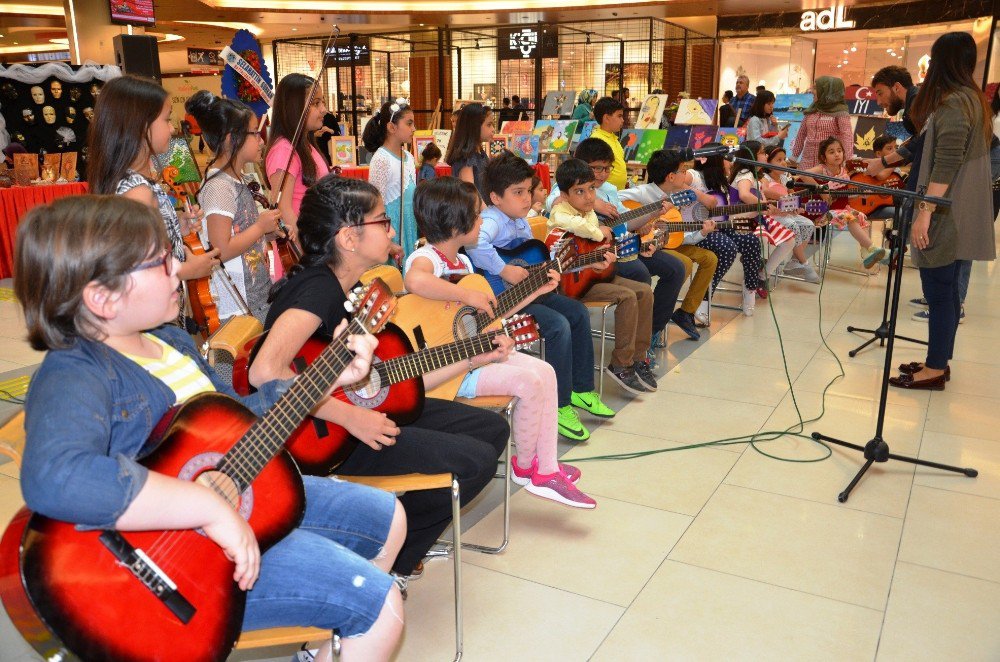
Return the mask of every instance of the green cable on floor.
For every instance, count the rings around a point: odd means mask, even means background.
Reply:
[[[806,424],[818,421],[825,415],[827,392],[837,380],[845,376],[843,366],[839,358],[828,344],[822,329],[822,297],[826,273],[821,281],[817,299],[818,307],[818,328],[822,344],[838,364],[839,374],[830,380],[822,391],[820,412],[818,416],[808,419],[803,419],[797,400],[788,366],[781,332],[773,300],[769,306],[772,318],[775,324],[785,374],[798,422],[783,430],[760,431],[756,433],[675,447],[654,449],[629,453],[612,454],[571,459],[572,463],[605,460],[630,460],[663,453],[715,446],[735,445],[747,443],[757,452],[769,458],[789,463],[811,463],[823,461],[832,456],[832,451],[828,444],[802,433]],[[825,452],[822,457],[805,459],[782,457],[766,451],[757,445],[762,442],[773,441],[786,436],[795,437],[807,440],[823,448]],[[772,292],[767,278],[769,298]],[[757,183],[760,191],[758,178]]]

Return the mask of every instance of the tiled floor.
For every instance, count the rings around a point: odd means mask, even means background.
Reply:
[[[584,475],[579,486],[599,501],[596,511],[567,509],[519,491],[512,498],[512,543],[502,556],[465,554],[465,660],[659,660],[663,659],[1000,660],[1000,560],[1000,352],[1000,307],[992,298],[1000,284],[995,264],[976,264],[947,392],[889,392],[884,433],[894,452],[979,469],[977,479],[897,462],[874,466],[844,505],[835,498],[860,465],[860,454],[836,446],[827,459],[825,450],[801,435],[759,442],[759,450],[798,462],[773,460],[744,443],[685,448],[706,442],[788,427],[821,414],[824,386],[839,373],[837,361],[821,346],[820,328],[847,373],[827,391],[824,417],[803,427],[864,444],[875,431],[883,350],[874,346],[851,360],[846,352],[861,342],[845,325],[874,326],[881,315],[885,276],[870,278],[830,271],[819,308],[814,287],[785,281],[750,319],[725,310],[716,313],[710,333],[699,343],[687,341],[672,326],[659,392],[626,401],[609,382],[607,398],[622,409],[614,420],[594,424],[592,440],[582,445],[561,444],[565,461],[578,461]],[[405,638],[396,660],[448,660],[453,651],[451,562],[432,561],[424,577],[410,585]],[[0,372],[0,380],[29,371],[39,358],[22,343],[14,305],[0,302]],[[502,528],[499,485],[493,485],[464,515],[466,541],[491,542]],[[6,520],[20,504],[15,471],[0,464],[0,520]],[[0,617],[0,660],[34,659],[4,617]],[[238,654],[240,660],[288,660],[292,647]],[[908,319],[912,309],[903,304],[899,333],[925,338],[926,326]],[[666,451],[626,461],[579,461],[591,456],[657,450]],[[835,247],[835,261],[849,262],[857,250],[842,236]],[[919,295],[917,272],[905,270],[903,300]],[[900,342],[895,363],[923,358],[919,348]],[[788,377],[777,340],[780,328]],[[0,417],[15,409],[0,402]]]

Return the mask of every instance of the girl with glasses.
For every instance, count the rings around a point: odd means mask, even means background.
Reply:
[[[216,392],[236,399],[236,395],[200,356],[188,334],[169,324],[178,314],[178,263],[171,254],[162,222],[148,206],[121,196],[65,197],[30,211],[18,230],[14,283],[32,346],[48,353],[33,378],[25,415],[26,445],[20,483],[28,508],[41,515],[92,529],[143,531],[200,529],[234,563],[233,579],[246,594],[242,629],[308,626],[340,631],[344,660],[388,660],[402,632],[403,598],[387,573],[402,543],[406,519],[398,501],[387,492],[344,482],[304,476],[305,512],[301,523],[262,554],[253,528],[222,496],[199,481],[184,480],[140,464],[136,458],[153,450],[150,438],[157,423],[172,408],[197,395]],[[375,342],[371,336],[351,336],[346,343],[357,354],[334,385],[350,384],[367,374]],[[240,402],[259,417],[290,387],[290,383],[274,379]],[[176,572],[184,546],[175,547],[169,560],[153,545],[147,550],[166,572]],[[105,605],[116,620],[128,618],[129,603]],[[257,486],[259,502],[287,498]],[[315,659],[333,660],[328,640]]]

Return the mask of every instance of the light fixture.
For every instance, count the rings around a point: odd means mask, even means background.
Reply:
[[[886,49],[887,54],[888,53],[890,53],[894,50],[891,48],[892,47]]]
[[[292,26],[291,31],[297,31],[297,28]]]
[[[857,48],[855,44],[852,44],[850,49],[852,53],[857,51]]]
[[[64,8],[60,5],[41,5],[37,4],[12,2],[10,3],[0,3],[0,14],[38,15],[53,16],[65,16]]]
[[[848,54],[849,51],[846,49],[844,49],[843,52],[843,54]]]
[[[838,63],[837,68],[842,68],[842,66],[843,65],[839,64]]]

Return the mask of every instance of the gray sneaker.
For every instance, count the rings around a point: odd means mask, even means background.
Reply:
[[[615,366],[612,363],[605,368],[607,373],[621,388],[630,393],[637,395],[643,394],[647,390],[639,379],[631,366]]]
[[[659,388],[650,364],[644,361],[638,361],[633,364],[633,371],[640,382],[647,391],[655,392]]]
[[[928,301],[924,297],[909,299],[909,305],[920,308],[926,308],[928,305]]]

